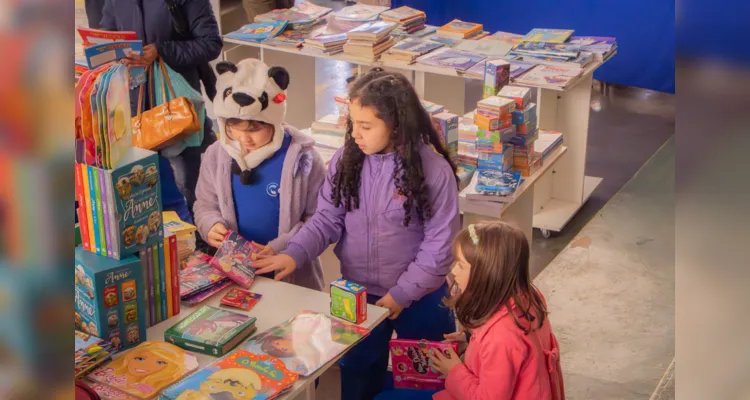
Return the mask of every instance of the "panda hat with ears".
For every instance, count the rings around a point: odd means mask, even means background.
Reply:
[[[244,59],[236,65],[226,61],[218,63],[216,67],[218,75],[216,87],[217,93],[214,102],[214,110],[220,130],[220,142],[236,163],[232,170],[239,175],[243,184],[250,184],[252,180],[251,171],[261,163],[272,156],[282,146],[284,135],[283,123],[286,111],[286,93],[290,80],[288,72],[283,67],[270,67],[256,59]],[[230,118],[258,121],[273,125],[274,135],[270,143],[245,155],[240,143],[227,137],[226,120]]]

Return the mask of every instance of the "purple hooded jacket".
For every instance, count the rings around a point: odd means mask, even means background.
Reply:
[[[369,293],[380,296],[389,293],[398,304],[406,307],[443,285],[452,265],[451,244],[460,227],[456,178],[449,164],[429,146],[424,145],[420,151],[433,216],[422,225],[415,214],[408,228],[403,226],[404,213],[403,198],[399,198],[392,175],[395,165],[395,154],[366,156],[361,173],[358,209],[346,213],[345,206],[335,207],[332,201],[332,190],[337,164],[344,150],[339,150],[333,158],[319,195],[315,214],[289,242],[284,254],[291,256],[299,266],[309,265],[309,261],[321,254],[332,243],[337,243],[334,251],[340,261],[343,278],[366,286]]]

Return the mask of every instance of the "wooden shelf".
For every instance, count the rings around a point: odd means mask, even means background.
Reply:
[[[597,177],[585,176],[584,181],[584,192],[582,201],[578,202],[566,201],[554,198],[545,203],[537,213],[533,216],[533,227],[558,232],[565,226],[581,207],[591,196],[593,192],[604,179]]]

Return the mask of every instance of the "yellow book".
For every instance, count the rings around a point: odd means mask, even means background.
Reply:
[[[176,235],[181,236],[195,232],[198,228],[196,226],[185,222],[180,219],[176,212],[172,211],[163,211],[163,218],[164,228],[168,231],[173,233]]]
[[[166,280],[167,308],[167,318],[171,318],[174,314],[173,313],[172,280],[172,270],[171,266],[172,262],[171,253],[169,242],[169,236],[163,238],[164,244],[164,265]]]

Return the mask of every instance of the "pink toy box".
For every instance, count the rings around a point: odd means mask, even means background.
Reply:
[[[423,340],[393,339],[389,342],[395,388],[423,389],[428,390],[439,390],[444,389],[445,381],[445,377],[431,364],[428,354],[431,348],[445,353],[450,346],[457,352],[457,344],[454,342],[450,343],[446,342],[435,342]]]

